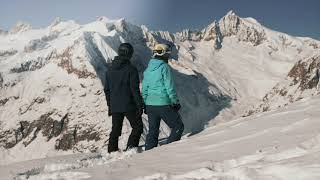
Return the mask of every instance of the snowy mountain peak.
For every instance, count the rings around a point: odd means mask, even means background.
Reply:
[[[201,41],[213,41],[213,46],[215,49],[219,49],[221,46],[222,38],[219,27],[218,23],[216,21],[212,21],[214,22],[210,24],[206,27],[200,31],[198,30],[194,30],[186,29],[180,32],[175,33],[175,37],[181,41],[181,42],[188,41],[200,42]]]
[[[125,18],[121,18],[121,19],[115,21],[114,25],[117,27],[115,28],[121,32],[125,32],[124,31],[128,30],[129,23],[126,22]]]
[[[229,24],[235,26],[233,27],[237,27],[239,25],[240,17],[236,15],[234,11],[232,10],[228,12],[225,16],[220,19],[219,23]]]
[[[198,42],[202,40],[207,41],[214,41],[213,46],[214,44],[215,49],[220,49],[222,45],[223,38],[228,37],[235,37],[239,41],[250,42],[252,45],[256,46],[260,44],[267,38],[265,31],[266,28],[262,26],[259,22],[252,18],[240,18],[232,9],[223,17],[218,22],[214,21],[201,31],[196,31],[198,30],[193,31],[188,29],[184,30],[181,32],[176,33],[176,35],[182,42],[187,40],[194,41]]]
[[[151,31],[145,26],[140,27],[129,23],[125,19],[113,20],[103,17],[88,24],[80,25],[72,20],[62,22],[59,18],[46,28],[29,30],[31,26],[21,22],[12,32],[26,31],[25,33],[11,34],[0,37],[0,151],[2,147],[9,153],[28,151],[30,147],[39,146],[46,147],[43,153],[36,154],[32,157],[42,157],[50,151],[62,150],[85,151],[94,151],[104,146],[111,127],[111,120],[106,114],[108,109],[105,100],[103,89],[107,64],[116,54],[117,48],[121,42],[129,42],[134,45],[135,51],[132,62],[142,74],[151,56],[151,47],[160,42],[167,42],[174,43],[173,56],[178,61],[169,61],[175,72],[178,93],[183,107],[181,112],[185,125],[185,133],[199,131],[209,124],[214,119],[214,124],[220,119],[229,120],[260,99],[278,82],[282,79],[298,59],[306,57],[315,52],[320,45],[318,41],[306,38],[297,38],[282,33],[269,30],[250,19],[240,18],[232,11],[219,21],[215,21],[201,30],[186,30],[173,34],[166,31]],[[121,138],[122,143],[128,134],[127,130]],[[163,134],[167,132],[164,127]],[[22,157],[26,159],[31,157]]]
[[[27,31],[27,30],[32,29],[32,26],[29,24],[25,22],[19,21],[21,22],[19,22],[15,25],[14,25],[10,31],[10,33],[15,33]]]
[[[52,22],[50,25],[50,27],[56,26],[58,24],[62,21],[61,17],[56,17]]]
[[[239,17],[234,10],[232,10],[228,11],[228,13],[222,18],[231,19],[232,19],[236,17]]]

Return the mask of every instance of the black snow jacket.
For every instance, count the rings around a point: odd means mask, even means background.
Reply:
[[[131,64],[128,58],[120,56],[116,56],[110,66],[109,64],[108,70],[106,74],[106,81],[104,90],[109,108],[109,112],[111,109],[111,113],[124,112],[136,111],[143,108],[143,102],[139,87],[139,77],[137,69]]]

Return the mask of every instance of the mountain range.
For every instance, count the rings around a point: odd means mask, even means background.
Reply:
[[[111,128],[111,119],[107,115],[107,106],[103,90],[107,66],[117,54],[117,48],[121,42],[130,42],[135,50],[132,61],[139,71],[141,81],[143,71],[146,67],[151,56],[151,48],[158,43],[172,43],[174,47],[170,64],[172,68],[182,108],[180,113],[185,124],[185,134],[195,134],[210,126],[229,121],[240,116],[249,116],[253,114],[276,109],[304,98],[319,95],[320,41],[305,37],[296,37],[267,28],[253,18],[241,18],[232,10],[218,21],[214,21],[202,30],[185,30],[175,33],[164,31],[151,31],[145,26],[133,25],[124,19],[114,20],[102,17],[90,23],[81,25],[72,20],[62,21],[59,17],[46,28],[33,28],[29,24],[20,22],[9,31],[0,30],[0,164],[76,152],[94,152],[108,144],[108,138]],[[126,122],[120,141],[123,147],[130,130],[130,125]],[[167,136],[169,129],[164,125],[161,125],[161,137]],[[140,143],[145,142],[145,132]],[[143,122],[147,123],[146,115]],[[147,132],[147,125],[143,131]]]

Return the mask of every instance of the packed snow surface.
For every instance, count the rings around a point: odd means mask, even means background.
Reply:
[[[305,99],[281,109],[244,118],[237,119],[209,128],[198,134],[184,136],[181,141],[171,144],[161,146],[152,150],[139,153],[134,150],[109,154],[103,149],[97,153],[72,155],[21,162],[0,167],[1,179],[60,179],[117,179],[122,180],[126,179],[145,180],[182,180],[193,179],[210,180],[221,179],[232,180],[236,179],[245,180],[316,180],[320,179],[320,95],[310,99]]]

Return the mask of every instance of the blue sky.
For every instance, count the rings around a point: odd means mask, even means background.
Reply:
[[[153,30],[167,30],[173,32],[179,31],[186,28],[197,29],[201,29],[210,23],[215,19],[219,19],[232,9],[241,17],[252,17],[256,19],[264,25],[275,30],[298,36],[308,36],[320,40],[320,0],[223,0],[133,0],[37,0],[2,0],[0,6],[0,27],[8,30],[18,21],[27,21],[35,27],[44,27],[50,24],[55,17],[60,17],[65,20],[73,19],[80,23],[87,23],[94,20],[98,17],[103,16],[113,19],[124,17],[133,23],[139,25],[144,24]]]

